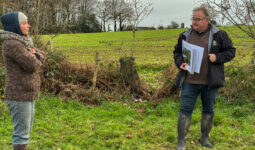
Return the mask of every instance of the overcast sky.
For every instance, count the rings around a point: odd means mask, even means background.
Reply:
[[[154,9],[151,14],[140,23],[139,26],[153,26],[157,27],[160,25],[166,26],[170,24],[172,20],[180,24],[183,22],[185,23],[185,27],[189,27],[191,23],[191,17],[193,8],[197,7],[198,6],[195,2],[195,0],[152,0]]]

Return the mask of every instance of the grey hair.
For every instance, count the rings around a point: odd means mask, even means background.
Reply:
[[[206,18],[210,19],[210,17],[209,12],[207,8],[203,6],[199,6],[201,7],[197,7],[193,9],[193,15],[194,13],[194,12],[201,11],[202,11],[205,17]]]

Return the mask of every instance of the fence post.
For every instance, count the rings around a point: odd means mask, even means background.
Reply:
[[[51,38],[50,41],[50,48],[52,53],[53,51],[54,48],[53,47],[53,42]]]
[[[98,66],[99,58],[98,60],[99,54],[100,53],[96,52],[95,59],[95,65],[94,69],[93,82],[92,80],[93,84],[92,86],[92,90],[93,92],[96,86],[97,76]]]

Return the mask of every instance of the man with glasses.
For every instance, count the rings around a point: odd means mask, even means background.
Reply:
[[[178,143],[177,150],[185,150],[185,139],[189,129],[191,117],[196,100],[199,94],[201,95],[202,106],[201,129],[201,134],[200,141],[202,146],[209,147],[213,147],[209,140],[209,134],[211,130],[213,124],[214,112],[214,107],[218,90],[218,88],[224,86],[224,63],[229,61],[235,57],[235,48],[234,48],[231,40],[226,33],[226,32],[219,29],[214,25],[210,23],[210,19],[208,11],[205,7],[198,7],[193,10],[192,27],[180,35],[176,46],[174,52],[174,58],[176,66],[180,69],[180,71],[177,77],[177,86],[181,87],[181,106],[178,119]],[[204,48],[204,51],[200,70],[200,74],[194,73],[195,74],[190,74],[185,67],[186,63],[184,61],[182,53],[182,42],[183,40],[190,43]]]

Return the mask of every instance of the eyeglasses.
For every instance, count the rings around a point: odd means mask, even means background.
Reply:
[[[191,21],[197,22],[201,22],[200,21],[206,18],[192,18]]]

